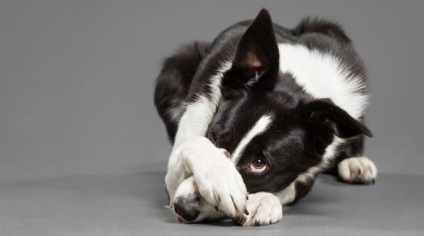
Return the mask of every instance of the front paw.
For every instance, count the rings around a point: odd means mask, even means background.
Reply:
[[[265,192],[260,192],[252,194],[248,195],[247,209],[250,214],[245,217],[239,217],[241,216],[235,218],[235,222],[243,226],[257,226],[266,225],[278,222],[282,219],[283,215],[282,206],[278,197],[271,193]]]
[[[221,166],[217,165],[215,170],[212,168],[202,173],[194,174],[196,182],[198,186],[200,194],[212,205],[215,206],[215,209],[222,212],[229,217],[233,218],[237,215],[243,215],[248,214],[246,206],[247,198],[247,191],[243,181],[238,172],[226,167],[231,163],[224,164]]]
[[[229,217],[232,218],[243,215],[248,214],[246,207],[247,197],[248,194],[245,185],[241,176],[236,169],[234,164],[229,157],[228,153],[223,149],[216,148],[208,139],[199,137],[189,142],[182,153],[183,158],[185,158],[187,165],[192,172],[200,193],[208,203],[214,206],[216,210],[222,212]]]

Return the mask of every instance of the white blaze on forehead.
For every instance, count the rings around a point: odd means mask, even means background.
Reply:
[[[238,163],[239,159],[245,148],[250,142],[253,138],[262,133],[267,129],[269,125],[272,121],[272,116],[268,114],[267,115],[263,115],[253,126],[245,135],[242,139],[233,153],[231,158],[235,162],[233,163]]]

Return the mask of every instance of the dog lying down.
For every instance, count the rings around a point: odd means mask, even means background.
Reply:
[[[166,126],[169,137],[173,145],[165,180],[169,198],[169,206],[177,215],[178,221],[187,223],[231,219],[242,226],[271,224],[282,220],[284,206],[294,203],[310,191],[317,175],[323,172],[333,173],[346,183],[373,183],[377,175],[377,169],[373,162],[362,155],[364,136],[373,136],[364,123],[364,111],[368,100],[366,74],[363,63],[354,50],[351,41],[337,24],[323,20],[304,20],[292,30],[273,23],[267,10],[263,9],[253,21],[239,22],[220,33],[213,42],[190,42],[166,59],[157,80],[155,92],[155,105]]]

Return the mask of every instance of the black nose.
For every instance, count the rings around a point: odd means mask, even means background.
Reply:
[[[198,216],[200,212],[199,209],[199,199],[197,198],[193,198],[177,197],[175,201],[174,202],[174,208],[175,212],[185,220],[189,222],[195,220]]]

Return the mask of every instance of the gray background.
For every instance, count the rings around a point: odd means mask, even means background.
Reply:
[[[423,105],[424,5],[422,1],[236,1],[88,1],[40,1],[2,0],[0,4],[0,235],[142,235],[275,234],[281,235],[334,234],[357,235],[362,234],[423,235],[423,141],[424,121]],[[367,122],[376,137],[368,140],[366,154],[377,163],[380,173],[375,186],[347,186],[328,176],[319,178],[312,193],[298,204],[287,211],[282,222],[267,227],[251,228],[236,227],[229,223],[214,225],[181,225],[163,206],[166,202],[163,180],[167,160],[171,147],[167,139],[164,128],[153,106],[153,85],[160,66],[161,59],[171,53],[178,45],[191,40],[212,40],[217,33],[235,22],[254,17],[262,7],[268,8],[275,22],[292,28],[304,15],[320,16],[339,21],[351,37],[369,69],[372,96],[367,115]]]

